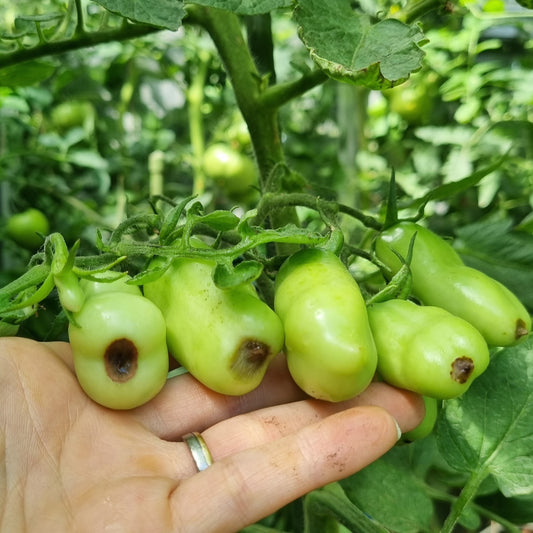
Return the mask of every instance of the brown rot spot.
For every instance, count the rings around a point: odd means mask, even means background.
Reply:
[[[450,375],[453,380],[461,384],[465,383],[468,380],[474,369],[474,363],[472,359],[468,357],[465,356],[455,359],[452,364],[451,367]]]
[[[138,352],[134,343],[130,339],[123,338],[114,341],[108,346],[104,355],[105,366],[107,375],[114,381],[121,383],[126,382],[135,376],[138,365]]]
[[[242,377],[252,376],[262,367],[269,357],[271,353],[271,350],[268,344],[254,339],[245,339],[240,343],[235,352],[231,366],[231,370]]]
[[[515,339],[517,340],[524,336],[528,335],[529,332],[527,327],[525,323],[522,319],[518,319],[516,323],[515,334]]]

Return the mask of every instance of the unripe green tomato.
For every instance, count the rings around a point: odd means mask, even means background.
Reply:
[[[390,109],[411,124],[422,124],[428,121],[433,110],[437,88],[436,83],[437,79],[435,73],[420,73],[410,78],[402,84],[383,92],[388,99]]]
[[[341,401],[354,397],[366,388],[374,376],[377,360],[376,350],[370,328],[364,299],[356,282],[340,259],[332,252],[316,249],[306,249],[293,254],[282,266],[276,279],[274,308],[282,320],[285,331],[285,349],[289,370],[294,380],[300,388],[312,397],[330,401]]]
[[[206,176],[214,181],[230,195],[239,195],[249,193],[253,186],[257,185],[257,171],[254,163],[252,159],[224,143],[217,143],[208,147],[205,152],[203,158],[203,168]]]
[[[58,129],[64,131],[76,127],[83,127],[91,131],[94,127],[94,122],[96,117],[96,113],[95,109],[91,103],[86,101],[67,101],[59,104],[52,110],[51,115],[52,124]]]
[[[251,284],[245,284],[229,289],[219,289],[215,284],[212,277],[214,262],[183,258],[176,258],[164,274],[156,280],[144,285],[144,294],[157,305],[165,317],[167,329],[167,340],[171,355],[199,381],[212,390],[226,395],[242,395],[256,388],[262,380],[269,364],[273,358],[283,348],[283,329],[280,319],[266,303],[260,300]],[[157,265],[158,258],[151,265]]]
[[[43,243],[43,237],[49,233],[50,228],[47,216],[40,210],[34,208],[30,208],[22,212],[12,215],[8,220],[6,226],[6,233],[11,239],[21,246],[30,250],[37,250]]]
[[[489,349],[484,339],[478,330],[468,322],[438,307],[430,306],[420,306],[408,300],[395,299],[373,304],[368,307],[368,315],[378,354],[377,371],[388,384],[427,396],[439,399],[453,398],[461,395],[469,388],[474,379],[483,373],[489,364]]]
[[[412,275],[412,294],[424,304],[440,307],[468,321],[480,331],[490,346],[507,346],[515,344],[525,338],[531,329],[531,318],[527,310],[515,295],[501,283],[480,271],[466,266],[451,245],[439,236],[421,225],[410,222],[401,222],[379,234],[376,242],[375,249],[377,257],[395,273],[401,268],[401,262],[393,250],[406,258],[411,238],[416,234],[410,267]]]
[[[423,396],[423,398],[425,409],[425,414],[421,423],[416,427],[410,431],[403,433],[402,438],[403,442],[413,442],[417,440],[420,440],[431,434],[435,426],[438,417],[439,409],[439,401],[434,398]]]
[[[166,381],[168,370],[168,351],[166,343],[165,321],[159,309],[148,299],[140,295],[117,292],[106,292],[88,298],[80,311],[74,315],[76,324],[69,324],[69,338],[72,349],[75,370],[79,383],[88,396],[101,405],[114,409],[129,409],[142,405],[157,395]]]

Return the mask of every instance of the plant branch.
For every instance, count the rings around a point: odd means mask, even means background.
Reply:
[[[303,94],[314,87],[326,82],[330,78],[321,70],[317,69],[308,73],[293,81],[275,85],[270,87],[263,92],[259,98],[261,106],[275,109],[279,108],[293,99]]]
[[[265,219],[268,214],[277,209],[290,206],[296,206],[307,207],[322,212],[336,212],[345,214],[362,222],[365,226],[374,229],[379,230],[383,227],[380,222],[374,218],[353,207],[339,203],[335,201],[321,199],[313,195],[304,193],[265,193],[262,197],[257,208],[256,222],[260,223]]]
[[[508,533],[521,533],[522,529],[500,515],[474,502],[469,505],[479,514],[494,522],[499,523]],[[457,500],[456,496],[427,485],[426,490],[433,499],[447,502],[452,504]]]
[[[105,31],[89,33],[85,32],[81,33],[76,33],[73,38],[47,42],[43,43],[31,48],[22,48],[6,54],[0,54],[0,69],[6,67],[52,55],[57,55],[70,51],[114,41],[121,41],[138,37],[161,31],[161,28],[147,25],[135,24],[127,24],[116,30]]]
[[[458,497],[452,504],[451,510],[444,523],[439,533],[452,533],[460,517],[466,506],[470,504],[475,496],[481,483],[487,477],[487,472],[485,468],[483,468],[475,472],[472,472],[471,476],[463,487]]]

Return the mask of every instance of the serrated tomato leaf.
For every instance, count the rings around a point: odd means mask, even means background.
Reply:
[[[186,2],[222,9],[233,12],[240,15],[249,15],[264,14],[276,9],[290,7],[292,4],[292,0],[196,0],[193,2]]]
[[[340,81],[363,85],[375,89],[381,89],[394,86],[406,80],[410,74],[420,68],[424,53],[420,47],[427,39],[417,25],[409,26],[395,19],[384,19],[374,24],[366,14],[354,10],[349,0],[332,0],[326,3],[321,0],[298,0],[293,16],[299,27],[299,35],[316,64],[331,77]]]
[[[94,0],[107,10],[120,15],[135,22],[154,26],[176,31],[181,25],[182,20],[185,15],[185,9],[182,1],[168,0]]]

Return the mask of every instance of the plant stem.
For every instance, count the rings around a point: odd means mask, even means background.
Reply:
[[[405,9],[400,10],[395,18],[397,18],[403,22],[407,23],[411,23],[419,19],[431,11],[438,8],[447,9],[448,2],[445,0],[418,0],[420,1],[408,3]]]
[[[282,162],[284,158],[279,131],[277,109],[261,105],[260,97],[265,81],[261,78],[242,34],[240,19],[233,13],[225,10],[203,7],[195,5],[189,11],[189,15],[201,25],[208,32],[218,51],[221,59],[230,78],[234,90],[237,103],[249,129],[260,173],[262,188],[266,185],[268,176],[273,166],[277,163]]]
[[[192,164],[194,173],[193,178],[193,195],[199,195],[204,192],[206,179],[202,164],[205,148],[204,127],[203,122],[202,107],[207,69],[210,59],[209,53],[203,50],[198,53],[199,62],[195,73],[187,93],[189,124],[189,132],[193,155],[193,159]]]
[[[81,35],[85,34],[84,19],[83,12],[83,8],[81,0],[75,0],[75,3],[77,19],[75,33],[75,35]]]
[[[475,496],[482,481],[486,478],[487,474],[486,470],[483,468],[478,471],[474,472],[463,487],[458,497],[452,505],[451,510],[444,523],[439,533],[452,533],[462,513],[467,505],[472,501]]]
[[[232,12],[220,9],[190,5],[188,20],[201,25],[208,33],[213,41],[231,81],[237,103],[250,133],[260,179],[261,192],[269,192],[269,176],[276,165],[283,163],[285,158],[281,142],[278,119],[278,108],[271,105],[265,105],[261,97],[268,85],[268,78],[262,78],[242,34],[240,18]],[[285,209],[278,209],[269,216],[270,225],[275,228],[291,223],[299,226],[297,214],[293,206]],[[286,254],[294,251],[294,247],[278,243],[277,248],[279,254]]]
[[[303,94],[309,90],[325,82],[330,78],[322,71],[318,69],[308,73],[293,81],[275,85],[268,88],[260,95],[260,104],[265,107],[276,109],[282,106],[293,99]]]
[[[380,222],[374,218],[353,207],[339,203],[335,201],[328,201],[306,193],[265,193],[261,199],[257,209],[257,213],[256,222],[261,223],[268,214],[277,209],[289,206],[300,206],[326,212],[339,212],[347,215],[362,222],[364,226],[374,229],[379,230],[383,227]]]
[[[121,41],[147,35],[161,30],[162,29],[151,26],[139,24],[127,24],[116,30],[89,33],[85,32],[78,34],[72,38],[55,41],[46,42],[31,48],[22,48],[6,54],[0,54],[0,68],[3,68],[24,62],[48,56],[55,55],[82,48],[89,47],[104,43],[115,41]]]
[[[522,529],[503,517],[480,505],[475,503],[471,503],[471,507],[480,515],[485,517],[490,520],[499,524],[509,533],[521,533]],[[430,486],[426,486],[426,491],[433,499],[451,503],[455,502],[457,498],[453,495]]]
[[[246,30],[249,48],[259,73],[263,76],[268,77],[269,84],[272,85],[276,83],[276,77],[273,53],[273,43],[271,25],[271,16],[269,12],[264,14],[246,16]]]

